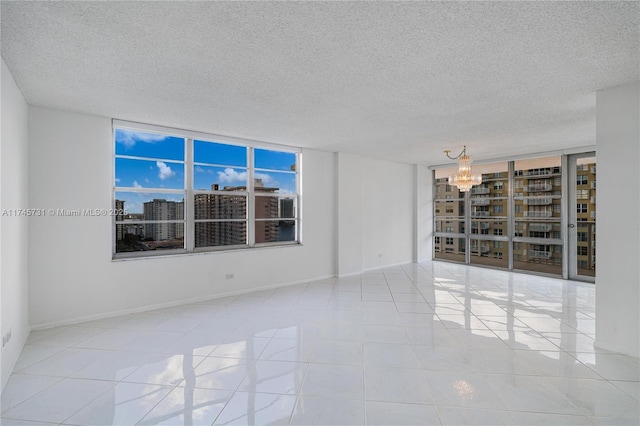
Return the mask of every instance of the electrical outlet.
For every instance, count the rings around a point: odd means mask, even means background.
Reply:
[[[227,273],[226,275],[226,279],[232,279],[234,278],[234,274],[232,273]]]
[[[3,336],[2,337],[2,347],[4,347],[10,341],[11,337],[11,330],[10,330]]]

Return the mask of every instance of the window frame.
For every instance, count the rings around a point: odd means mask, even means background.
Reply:
[[[112,260],[143,258],[155,258],[159,256],[186,255],[221,252],[269,247],[298,246],[303,245],[302,218],[303,203],[302,184],[302,149],[298,147],[281,145],[252,140],[153,125],[112,119],[112,148],[111,205],[116,206],[116,193],[121,192],[135,192],[184,194],[184,219],[179,222],[184,224],[184,245],[182,249],[174,249],[127,252],[117,252],[117,242],[116,225],[128,224],[133,222],[118,221],[115,214],[111,220]],[[117,186],[116,177],[116,158],[128,158],[124,155],[116,154],[116,129],[157,134],[184,139],[184,161],[168,160],[174,163],[181,163],[184,168],[183,189],[155,189],[149,188],[135,189]],[[295,155],[295,170],[286,171],[272,170],[295,175],[295,193],[277,193],[271,194],[279,199],[294,199],[294,217],[285,219],[294,221],[294,239],[291,241],[255,242],[255,218],[256,193],[253,179],[256,169],[254,162],[254,151],[260,149],[291,154]],[[195,220],[194,196],[201,193],[246,196],[246,219],[229,219],[205,220],[205,222],[245,221],[247,235],[246,244],[196,247],[195,224],[203,220]],[[204,191],[195,189],[194,180],[194,168],[202,162],[195,162],[194,153],[194,141],[215,143],[246,148],[247,158],[246,166],[237,166],[247,171],[246,190],[230,194],[229,192],[209,190]],[[282,218],[268,218],[264,220],[282,220]],[[138,225],[147,221],[137,221]]]

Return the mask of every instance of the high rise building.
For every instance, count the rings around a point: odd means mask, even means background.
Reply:
[[[515,269],[534,269],[542,272],[561,273],[563,252],[561,223],[562,217],[562,172],[560,166],[516,169],[514,173],[513,187],[513,212],[509,213],[509,180],[506,172],[484,173],[482,179],[483,183],[472,188],[469,194],[469,233],[465,234],[465,196],[454,186],[449,186],[447,178],[437,178],[435,204],[436,232],[452,234],[449,236],[438,236],[434,238],[435,258],[464,261],[468,234],[471,263],[507,267],[509,246],[508,235],[509,214],[514,218],[513,238],[549,240],[540,243],[513,241],[513,260]],[[576,199],[577,223],[577,261],[580,275],[593,275],[595,271],[595,163],[577,165],[576,182]]]
[[[124,212],[124,206],[125,202],[123,200],[119,200],[115,199],[115,207],[116,213],[115,222],[119,222],[123,220],[124,214],[119,214]],[[116,240],[119,241],[123,239],[125,234],[124,227],[120,225],[121,226],[116,226]]]
[[[277,196],[261,195],[267,193],[275,193],[279,188],[264,187],[262,179],[255,179],[254,187],[256,195],[255,200],[255,242],[258,243],[279,241],[279,199]],[[263,220],[265,219],[273,219],[271,220]]]
[[[204,193],[196,194],[194,198],[195,223],[195,247],[210,247],[230,245],[239,245],[247,243],[247,196],[243,194],[233,195],[234,192],[246,192],[246,186],[225,186],[221,191],[218,184],[211,184],[211,193]],[[255,194],[255,243],[278,241],[280,224],[279,199],[277,195],[262,195],[266,193],[272,194],[276,192],[279,188],[265,187],[262,179],[254,179]],[[285,202],[284,207],[293,210],[293,199],[290,206]]]
[[[159,221],[184,220],[184,201],[168,201],[164,199],[156,199],[143,203],[143,217],[145,221]],[[144,225],[144,237],[153,239],[155,241],[164,241],[184,238],[184,223],[151,223]]]
[[[596,163],[577,164],[576,183],[577,241],[577,265],[579,273],[583,275],[595,275],[595,266],[596,249],[595,244],[596,222]]]
[[[246,220],[247,206],[247,199],[246,195],[218,194],[205,193],[195,195],[194,200],[195,220],[210,220],[195,223],[195,247],[208,247],[246,244],[247,238]],[[231,193],[242,191],[246,191],[246,187],[225,187],[223,191]],[[211,184],[211,191],[219,191],[219,184]],[[231,221],[227,219],[244,219],[241,221]]]

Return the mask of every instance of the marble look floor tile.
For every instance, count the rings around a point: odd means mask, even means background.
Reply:
[[[44,375],[62,377],[70,376],[79,370],[111,354],[111,351],[77,348],[68,348],[51,356],[20,371],[27,374],[40,375]]]
[[[14,372],[20,372],[33,365],[41,361],[65,350],[65,348],[60,346],[56,347],[36,344],[26,344],[23,349],[13,369]]]
[[[226,339],[212,351],[209,355],[215,357],[224,357],[240,359],[253,360],[257,359],[269,342],[269,338],[254,337],[243,340],[231,341],[230,337]]]
[[[296,402],[296,397],[291,395],[268,394],[244,392],[236,392],[216,419],[213,425],[289,425],[294,407]]]
[[[403,326],[363,325],[363,338],[364,342],[393,343],[408,343],[408,337]]]
[[[259,359],[275,361],[286,361],[309,362],[312,356],[318,340],[314,339],[283,339],[273,338],[265,347],[259,356]]]
[[[511,412],[511,414],[520,425],[527,426],[549,425],[550,426],[562,425],[573,426],[580,426],[591,425],[593,424],[589,418],[584,416],[577,416],[541,413],[525,412],[516,412]]]
[[[316,396],[328,398],[363,399],[364,392],[363,379],[363,370],[362,366],[319,364],[310,364],[301,390],[301,394],[307,396]]]
[[[556,414],[582,415],[584,413],[550,383],[548,378],[528,376],[508,375],[484,375],[487,381],[503,403],[509,410],[518,411],[527,411]]]
[[[58,377],[31,375],[27,374],[14,373],[10,377],[6,384],[3,392],[0,406],[3,413],[56,383],[62,379]]]
[[[367,367],[365,371],[365,398],[367,401],[390,402],[422,404],[433,405],[434,401],[424,372],[420,370],[383,367]]]
[[[192,371],[185,374],[185,380],[179,385],[190,388],[211,389],[224,390],[236,390],[239,385],[249,372],[253,366],[254,361],[248,360],[218,357],[207,357]]]
[[[314,352],[311,358],[311,363],[328,364],[341,364],[362,365],[363,361],[363,344],[358,342],[357,343],[344,341],[319,340],[315,346]]]
[[[626,393],[640,402],[640,382],[626,381],[611,381],[612,384]]]
[[[195,368],[205,360],[205,357],[185,355],[174,355],[154,354],[137,369],[122,380],[131,383],[137,383],[173,386],[180,384],[186,377],[192,377],[194,373]]]
[[[26,420],[61,423],[116,384],[112,382],[66,378],[40,392],[23,402],[3,413],[3,417]]]
[[[464,408],[454,407],[438,407],[439,414],[443,425],[463,425],[484,426],[513,425],[517,423],[509,411]]]
[[[182,387],[176,387],[149,412],[139,424],[140,426],[153,425],[199,425],[206,426],[211,425],[218,416],[231,397],[233,393],[229,391],[214,390]]]
[[[71,326],[59,327],[60,330],[47,336],[45,336],[37,340],[38,345],[45,345],[67,347],[79,345],[84,341],[100,333],[104,332],[104,328]]]
[[[4,418],[5,417],[0,417],[0,424],[7,426],[53,426],[57,425],[56,423],[40,422],[24,420]]]
[[[347,425],[360,425],[364,424],[364,401],[361,399],[341,399],[320,397],[316,396],[300,395],[296,403],[290,423],[291,426],[324,425],[334,425],[338,426]]]
[[[506,409],[500,398],[493,389],[486,376],[476,373],[460,372],[428,371],[424,373],[427,380],[431,394],[434,400],[437,405],[471,408],[499,409]]]
[[[76,425],[134,425],[140,420],[163,398],[171,391],[171,387],[144,384],[128,383],[118,383],[64,422],[65,424]]]
[[[640,419],[640,405],[637,400],[621,390],[610,382],[602,379],[597,380],[591,379],[569,378],[549,378],[545,381],[551,385],[575,406],[582,410],[585,415],[592,417],[612,417],[633,418]]]
[[[365,342],[363,346],[364,364],[366,366],[396,367],[415,368],[419,368],[420,364],[418,360],[416,352],[413,345],[408,344],[388,343],[373,343]]]
[[[307,371],[308,365],[307,363],[285,361],[277,361],[257,360],[238,388],[238,390],[248,392],[271,393],[295,395],[299,393]]]
[[[385,402],[366,401],[366,411],[367,425],[376,426],[405,425],[403,426],[421,426],[440,425],[441,423],[436,406],[413,404]]]
[[[70,377],[89,379],[115,381],[120,381],[124,379],[141,367],[155,355],[150,353],[115,351],[108,351],[105,356],[73,373]]]
[[[595,289],[594,285],[440,262],[426,262],[376,270],[362,275],[325,280],[32,332],[2,396],[2,423],[155,424],[426,424],[639,424],[640,361],[594,347]]]

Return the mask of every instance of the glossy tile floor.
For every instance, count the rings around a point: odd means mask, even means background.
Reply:
[[[2,396],[2,424],[134,425],[171,424],[393,425],[528,424],[639,424],[640,414],[640,366],[637,359],[594,349],[594,285],[437,262],[391,268],[343,279],[334,279],[40,331],[32,332]]]

